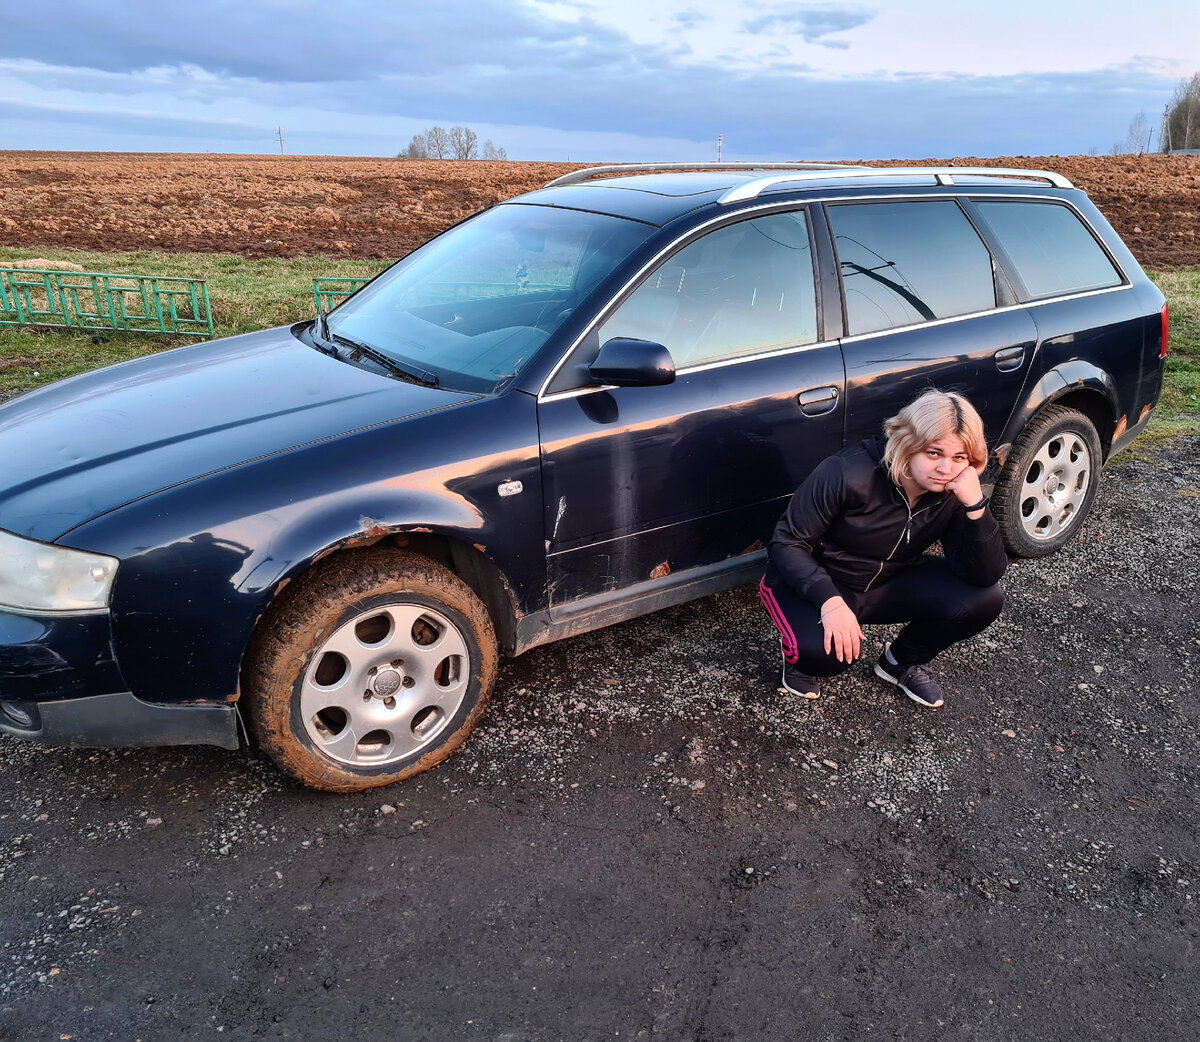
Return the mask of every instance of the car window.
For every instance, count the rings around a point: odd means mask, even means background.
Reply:
[[[1076,214],[1068,207],[1056,203],[976,201],[981,213],[1012,260],[1031,297],[1038,298],[1113,286],[1121,284],[1122,278],[1103,249]]]
[[[996,304],[991,255],[962,210],[953,200],[905,203],[837,204],[828,207],[844,288],[849,334],[861,334],[994,308]]]
[[[329,316],[330,331],[362,342],[399,361],[431,373],[442,387],[489,394],[513,377],[555,331],[582,299],[655,229],[641,223],[599,214],[532,205],[504,204],[480,214],[427,243],[350,298]]]
[[[745,356],[783,347],[813,343],[817,338],[815,293],[807,217],[802,211],[758,217],[718,229],[689,244],[660,265],[602,325],[598,334],[601,343],[617,336],[660,342],[668,348],[678,369]]]

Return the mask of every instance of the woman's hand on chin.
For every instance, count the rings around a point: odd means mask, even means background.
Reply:
[[[964,506],[972,506],[984,498],[979,479],[979,473],[972,467],[968,465],[954,478],[946,484],[945,489],[953,493]]]

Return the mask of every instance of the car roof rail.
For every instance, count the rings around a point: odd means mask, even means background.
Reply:
[[[707,162],[702,161],[693,163],[677,163],[665,162],[633,164],[618,164],[584,168],[567,173],[547,183],[546,188],[580,183],[601,175],[617,175],[638,173],[677,171],[723,171],[746,172],[771,170],[812,171],[856,169],[844,164],[805,162]]]
[[[930,167],[881,167],[844,166],[833,169],[767,175],[744,182],[726,191],[718,201],[722,206],[754,199],[767,189],[780,184],[825,180],[832,178],[884,178],[894,176],[930,175],[938,185],[955,185],[954,175],[990,175],[1043,180],[1057,188],[1070,189],[1074,187],[1071,181],[1059,174],[1049,171],[996,167],[964,167],[952,166]]]

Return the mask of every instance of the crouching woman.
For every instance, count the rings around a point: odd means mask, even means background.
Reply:
[[[859,623],[904,623],[895,639],[885,645],[874,672],[923,706],[934,708],[943,705],[943,690],[925,667],[937,654],[988,627],[1000,614],[1004,595],[997,584],[1007,563],[998,526],[988,509],[978,481],[988,459],[982,421],[967,399],[955,393],[928,391],[884,423],[885,440],[872,439],[825,459],[798,488],[777,526],[769,548],[769,565],[760,585],[761,599],[782,637],[783,686],[804,698],[818,698],[820,679],[841,673],[858,659],[864,637]],[[927,549],[940,540],[945,556],[926,555]]]

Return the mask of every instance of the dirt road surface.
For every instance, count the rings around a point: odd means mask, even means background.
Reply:
[[[253,754],[210,750],[62,751],[0,739],[0,1040],[356,1039],[516,1042],[599,1040],[1123,1039],[1194,1040],[1200,1031],[1196,983],[1200,878],[1196,591],[1200,552],[1200,439],[1120,456],[1110,467],[1080,542],[1053,558],[1014,564],[1005,580],[1009,603],[998,624],[939,665],[948,705],[933,713],[898,699],[861,664],[811,705],[777,692],[777,641],[748,587],[530,653],[506,665],[484,726],[443,766],[403,786],[342,798],[302,790]]]

